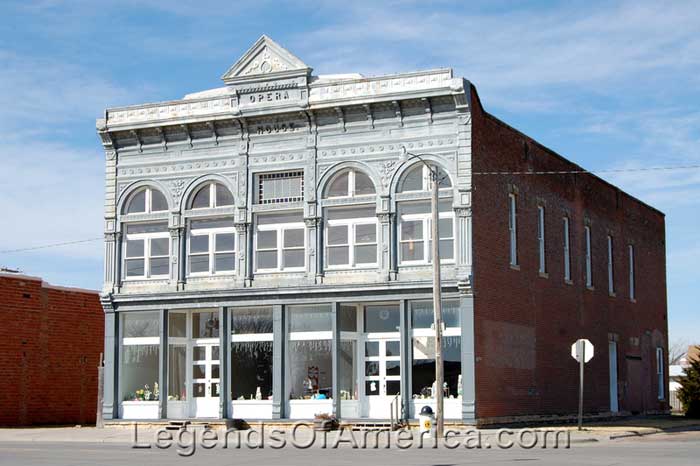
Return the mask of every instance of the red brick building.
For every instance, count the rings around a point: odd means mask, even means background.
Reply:
[[[477,418],[482,422],[518,416],[575,414],[578,400],[578,366],[568,350],[577,338],[588,338],[595,346],[595,357],[586,365],[584,410],[589,413],[623,412],[636,413],[668,410],[666,357],[667,324],[664,214],[591,174],[488,174],[492,172],[574,172],[584,170],[486,112],[481,105],[476,89],[472,87],[473,214],[474,290]],[[511,203],[515,206],[515,229],[509,224]],[[515,238],[515,261],[510,257],[511,233]]]
[[[100,354],[103,350],[104,318],[97,292],[49,285],[40,278],[11,273],[0,272],[0,425],[16,426],[20,425],[94,423],[97,399],[97,370]]]

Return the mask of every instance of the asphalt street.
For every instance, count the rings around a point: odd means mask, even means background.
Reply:
[[[690,431],[593,442],[573,443],[569,449],[515,448],[506,450],[496,449],[418,449],[414,448],[403,450],[396,448],[372,450],[359,450],[345,446],[339,449],[325,449],[317,447],[304,450],[295,448],[273,449],[228,449],[216,448],[209,450],[200,448],[190,457],[181,457],[174,448],[164,449],[135,449],[126,443],[44,442],[0,442],[0,462],[3,466],[18,465],[135,465],[146,464],[150,466],[181,464],[204,464],[208,466],[245,464],[262,465],[375,465],[460,465],[481,464],[494,465],[520,463],[566,466],[588,465],[696,465],[700,456],[700,431]]]

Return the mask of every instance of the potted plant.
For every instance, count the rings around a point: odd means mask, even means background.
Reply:
[[[327,413],[316,413],[314,419],[314,431],[322,431],[326,432],[337,429],[338,425],[338,421],[335,416]]]

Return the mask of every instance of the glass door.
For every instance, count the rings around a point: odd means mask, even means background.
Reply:
[[[361,347],[363,366],[363,381],[362,385],[363,397],[363,403],[362,416],[377,419],[389,419],[391,414],[391,404],[395,397],[400,394],[401,375],[400,313],[398,305],[393,304],[364,305],[362,343]]]
[[[365,380],[364,384],[367,409],[367,417],[384,419],[390,417],[390,407],[393,398],[400,393],[400,382],[401,378],[400,367],[400,339],[367,339],[365,343]]]
[[[219,351],[219,345],[210,343],[197,343],[192,345],[192,391],[194,403],[195,417],[219,417],[219,398],[220,376]]]
[[[191,338],[189,346],[190,350],[190,384],[192,396],[191,408],[193,417],[214,418],[219,418],[220,375],[219,311],[192,311],[191,316]]]

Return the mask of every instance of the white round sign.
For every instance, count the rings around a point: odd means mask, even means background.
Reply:
[[[571,347],[571,355],[576,361],[580,362],[580,357],[583,352],[584,362],[585,363],[589,362],[593,357],[594,355],[594,347],[591,342],[587,339],[578,339]]]

